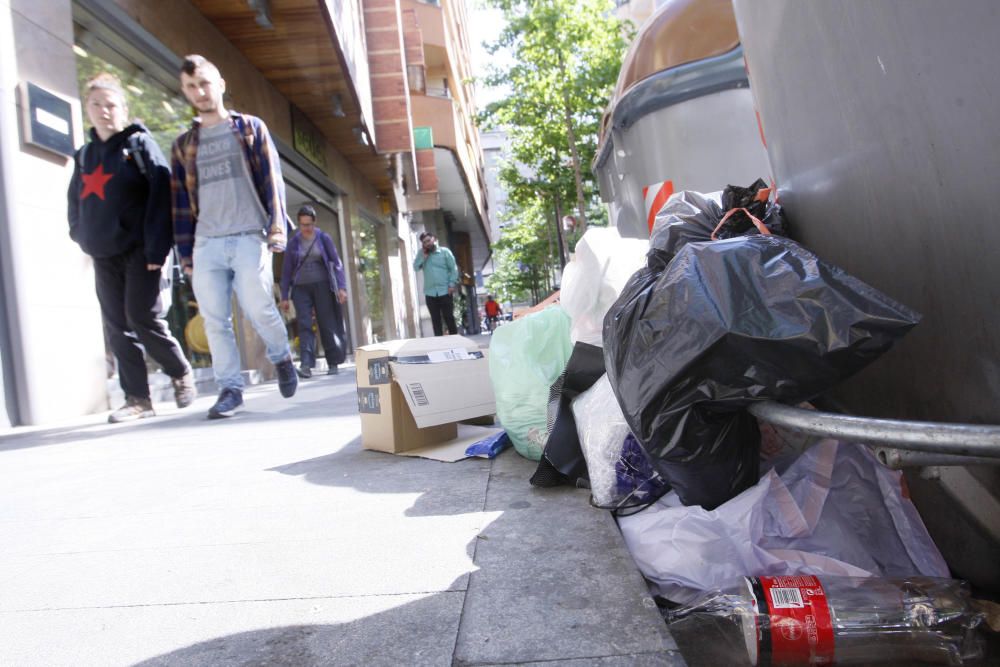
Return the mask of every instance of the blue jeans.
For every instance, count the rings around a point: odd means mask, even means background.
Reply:
[[[290,348],[285,326],[274,301],[271,255],[261,234],[238,234],[221,237],[196,237],[194,246],[192,285],[205,325],[216,382],[220,388],[243,389],[240,358],[234,333],[231,303],[234,288],[242,309],[265,344],[268,358],[274,364],[290,358]]]

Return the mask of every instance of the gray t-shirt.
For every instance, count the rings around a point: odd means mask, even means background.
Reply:
[[[315,243],[305,241],[300,238],[300,252],[304,252],[308,248],[308,253],[301,259],[301,263],[298,274],[296,277],[296,284],[308,284],[313,283],[328,282],[329,278],[319,245],[320,241],[318,236],[314,236]]]
[[[253,184],[241,143],[227,121],[214,126],[201,129],[197,154],[198,184],[198,199],[199,205],[196,236],[216,237],[256,231],[263,232],[267,225],[267,217]]]

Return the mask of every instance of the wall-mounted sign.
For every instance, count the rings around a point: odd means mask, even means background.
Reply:
[[[434,148],[432,128],[428,126],[422,127],[413,127],[413,133],[415,150],[428,149]]]
[[[291,114],[293,138],[293,148],[325,173],[327,168],[326,153],[326,140],[324,136],[298,108],[293,105],[291,109]]]
[[[21,82],[22,106],[22,121],[25,143],[66,156],[72,156],[76,150],[73,134],[73,114],[71,102],[30,82]]]

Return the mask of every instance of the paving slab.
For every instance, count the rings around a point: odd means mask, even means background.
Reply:
[[[640,654],[648,664],[684,664],[608,512],[590,508],[588,491],[568,488],[533,488],[526,484],[537,464],[515,455],[496,458],[490,480],[485,510],[504,513],[478,536],[475,553],[476,571],[471,575],[454,662],[459,665],[516,664],[573,659],[584,665],[601,659],[610,664],[630,664]]]

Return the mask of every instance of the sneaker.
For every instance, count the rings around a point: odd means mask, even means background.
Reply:
[[[238,411],[243,408],[244,404],[241,390],[230,388],[224,388],[221,392],[217,401],[208,411],[208,419],[219,419],[231,417]]]
[[[286,398],[292,397],[296,392],[298,381],[297,373],[292,360],[289,358],[275,364],[278,377],[278,385],[281,395]]]
[[[296,371],[299,377],[303,379],[307,379],[312,377],[312,370],[309,368],[300,366]]]
[[[178,378],[172,378],[171,382],[173,386],[176,404],[178,408],[185,408],[191,405],[197,395],[193,374],[192,370],[188,370],[184,375]]]
[[[339,373],[339,369],[337,365],[333,365],[328,368],[327,375],[338,375]]]
[[[121,423],[149,417],[156,416],[149,398],[144,398],[126,397],[126,403],[120,408],[111,413],[108,418],[109,423]]]

